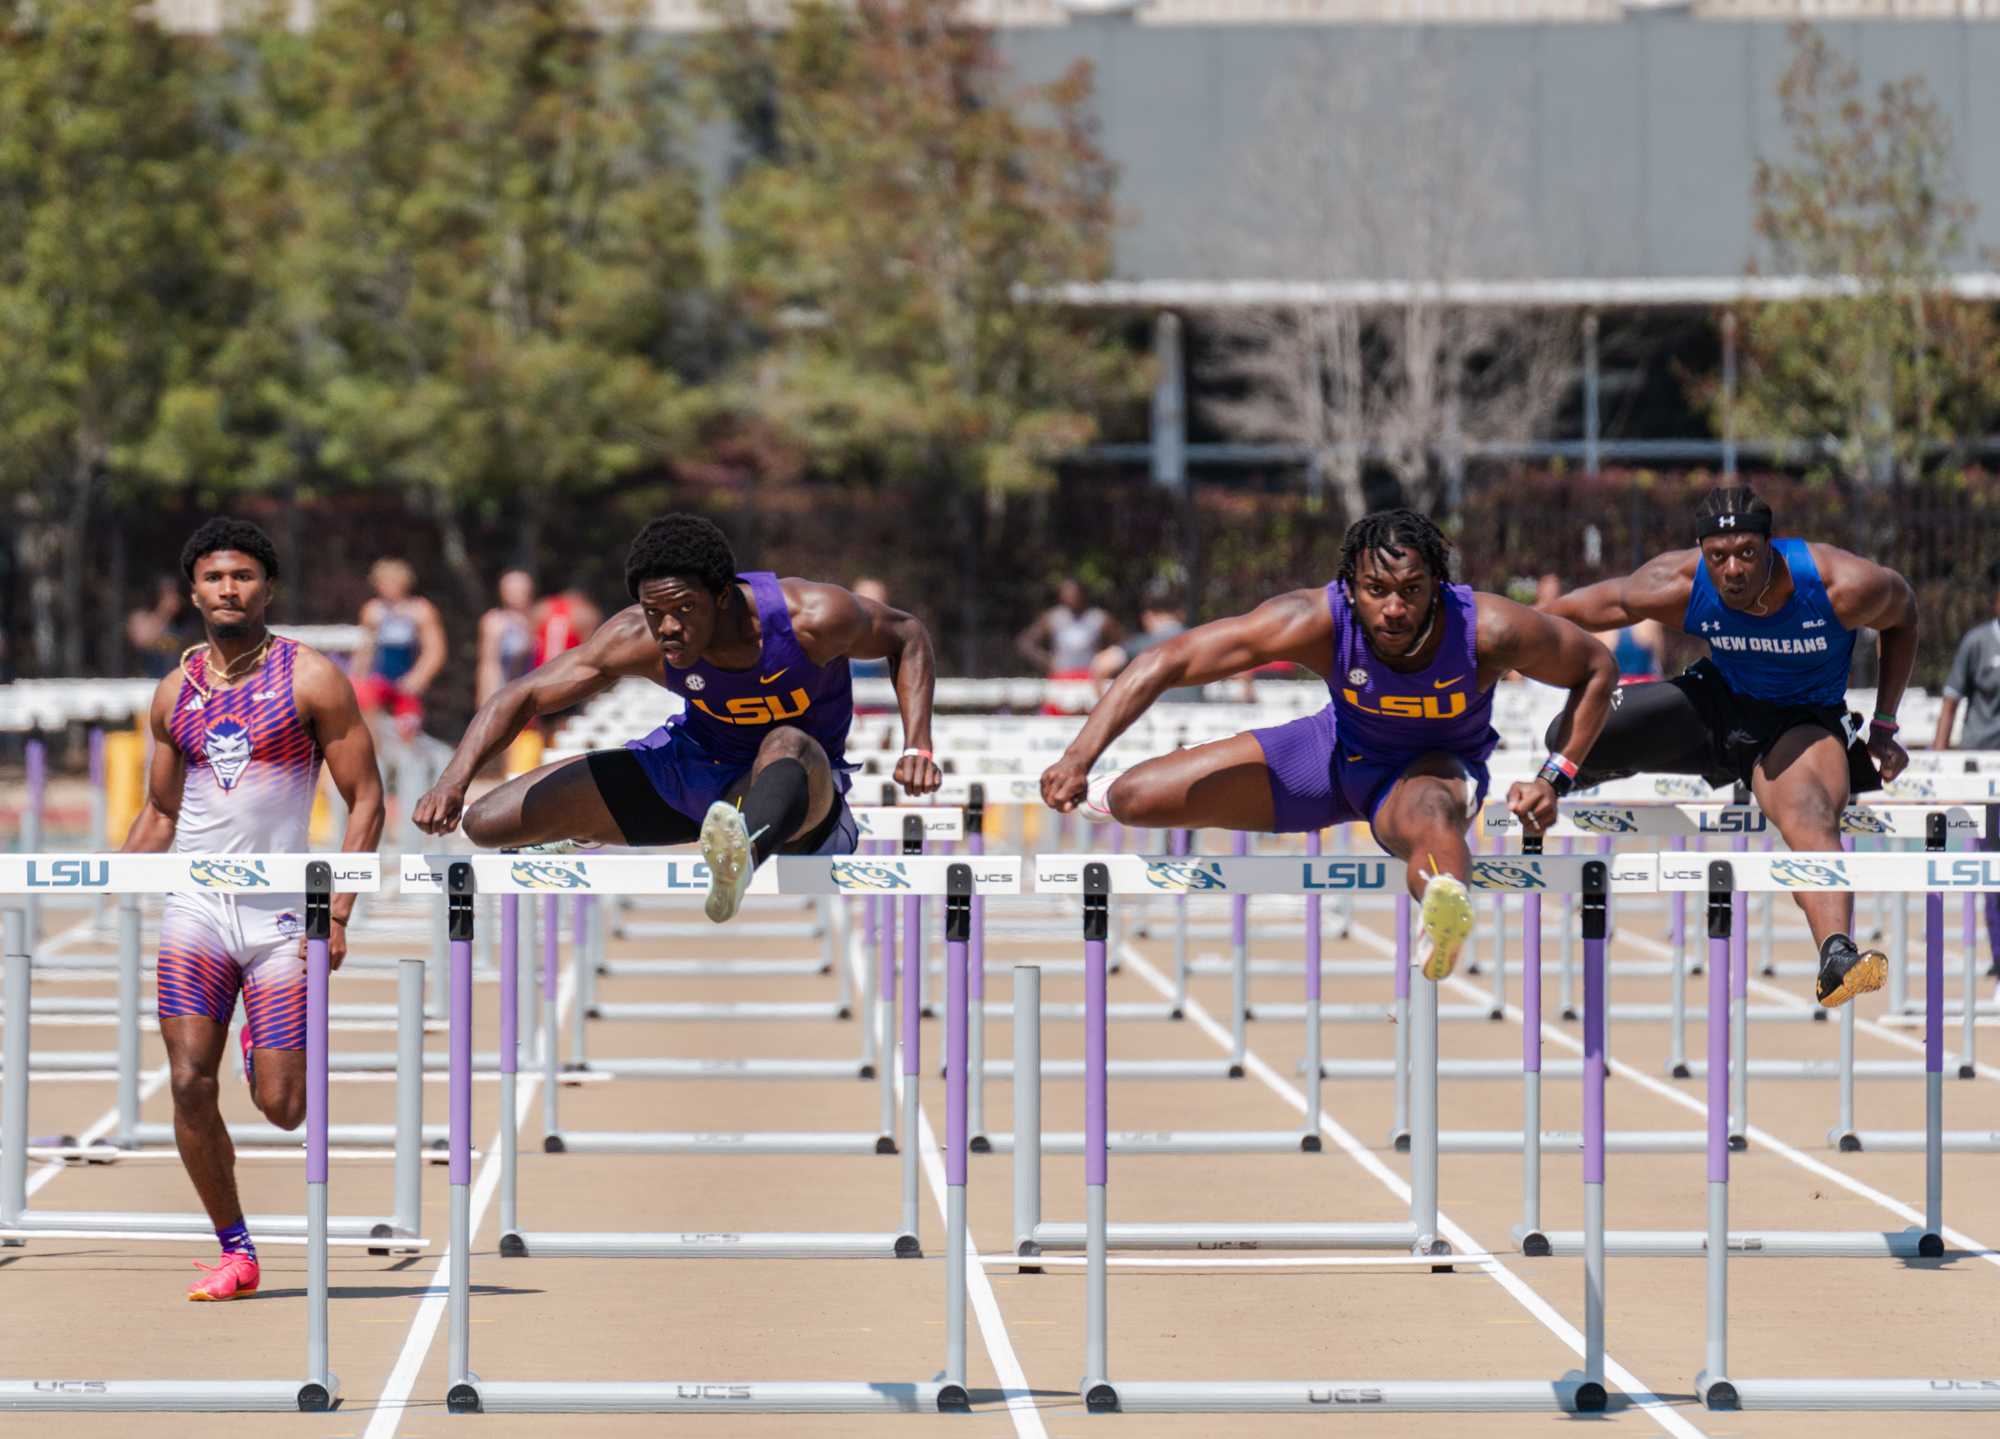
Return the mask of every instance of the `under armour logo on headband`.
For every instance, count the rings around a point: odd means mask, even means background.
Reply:
[[[1724,515],[1717,517],[1716,523],[1719,528],[1725,529],[1734,528],[1737,516],[1732,515]]]

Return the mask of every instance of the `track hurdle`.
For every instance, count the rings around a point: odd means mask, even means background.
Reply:
[[[0,855],[0,894],[17,895],[47,888],[59,880],[68,888],[113,895],[183,892],[280,893],[303,890],[308,855],[131,854],[127,855]],[[211,1220],[202,1213],[112,1212],[31,1210],[26,1203],[25,1174],[30,1051],[27,994],[31,972],[24,935],[16,952],[10,953],[6,987],[7,1097],[0,1121],[0,1227],[24,1235],[40,1230],[107,1236],[176,1234],[206,1240],[214,1234]],[[414,1217],[419,1212],[408,1182],[399,1188],[399,1208],[408,1203],[409,1212],[387,1217],[336,1217],[327,1222],[334,1243],[347,1245],[391,1240],[398,1251],[425,1247]],[[330,861],[337,892],[369,893],[379,888],[379,865],[376,855],[340,854]],[[248,1215],[253,1234],[295,1237],[308,1234],[310,1215]],[[136,1110],[136,1091],[128,1101]]]
[[[451,1412],[935,1412],[967,1409],[965,1324],[967,1087],[965,1073],[968,944],[974,895],[1020,892],[1020,861],[991,857],[971,862],[934,857],[832,860],[816,857],[777,857],[753,879],[752,892],[833,896],[880,893],[946,896],[948,965],[947,1284],[946,1361],[942,1380],[907,1382],[492,1381],[470,1369],[470,1074],[472,897],[482,883],[503,888],[513,882],[504,855],[451,860],[446,875],[452,927],[453,1081],[451,1095],[452,1262],[449,1273],[449,1364],[447,1406]],[[680,1235],[674,1250],[622,1248],[626,1236],[600,1236],[608,1249],[525,1242],[524,1252],[585,1254],[678,1253],[686,1256],[913,1257],[918,1253],[914,1170],[906,1179],[904,1232],[862,1251],[846,1247],[859,1236]],[[591,888],[597,893],[662,893],[659,860],[592,860]],[[919,1066],[915,965],[906,965],[903,1065],[910,1128],[904,1148],[913,1155]]]
[[[1926,1044],[1926,1201],[1923,1227],[1894,1232],[1850,1231],[1731,1230],[1726,1225],[1731,1071],[1741,1063],[1730,1018],[1732,996],[1740,991],[1733,973],[1745,892],[1852,891],[1920,892],[1926,895],[1925,935],[1927,988],[1935,1004],[1939,1000],[1943,974],[1943,889],[2000,888],[2000,876],[1988,876],[1977,860],[1969,871],[1959,871],[1960,861],[1935,852],[1912,854],[1752,854],[1738,851],[1725,860],[1687,852],[1660,856],[1660,888],[1706,894],[1709,947],[1707,1050],[1709,1229],[1690,1231],[1614,1231],[1604,1238],[1610,1253],[1652,1257],[1706,1257],[1712,1285],[1726,1256],[1942,1258],[1942,1009],[1933,1009]],[[1547,1252],[1574,1255],[1581,1241],[1575,1233],[1550,1233]],[[1937,816],[1929,839],[1943,845],[1945,817]]]
[[[1729,1153],[1716,1120],[1726,1107],[1725,1056],[1712,1037],[1725,1030],[1731,992],[1712,965],[1709,981],[1710,1031],[1708,1189],[1708,1228],[1700,1237],[1707,1262],[1704,1364],[1695,1381],[1696,1393],[1710,1410],[2000,1410],[2000,1378],[1744,1378],[1730,1375],[1727,1354],[1727,1266],[1731,1253],[1766,1252],[1729,1228]],[[1930,855],[1798,855],[1788,861],[1765,858],[1762,864],[1716,860],[1700,868],[1685,864],[1662,868],[1662,884],[1707,889],[1711,950],[1726,942],[1732,919],[1731,897],[1740,881],[1760,888],[1873,889],[1926,894],[1926,1200],[1924,1228],[1915,1234],[1829,1236],[1857,1241],[1879,1238],[1885,1245],[1858,1251],[1942,1258],[1942,1120],[1943,1014],[1942,895],[1936,885],[1955,867]],[[1982,873],[1962,888],[2000,888],[2000,878]]]
[[[1087,998],[1086,1185],[1086,1351],[1082,1395],[1090,1412],[1344,1412],[1350,1405],[1368,1411],[1603,1411],[1608,1400],[1604,1385],[1604,1255],[1595,1245],[1586,1256],[1585,1372],[1552,1380],[1437,1381],[1419,1380],[1173,1381],[1113,1380],[1108,1355],[1108,1251],[1116,1243],[1108,1214],[1108,1170],[1105,947],[1112,893],[1145,893],[1143,872],[1114,864],[1115,857],[1067,857],[1081,872],[1068,891],[1082,893]],[[1436,1233],[1436,1083],[1424,1070],[1436,1044],[1435,985],[1419,985],[1416,1093],[1417,1143],[1412,1167],[1413,1223],[1375,1228],[1410,1231],[1418,1256],[1447,1253]],[[1403,883],[1402,863],[1367,856],[1304,860],[1238,860],[1218,876],[1239,892],[1297,892]],[[1603,1212],[1603,1048],[1594,1002],[1602,999],[1603,944],[1589,940],[1586,975],[1586,1131],[1600,1136],[1585,1160],[1586,1227],[1601,1241]],[[1610,885],[1603,860],[1547,861],[1550,888],[1565,884],[1602,900]],[[1145,1247],[1171,1247],[1177,1235],[1148,1232]],[[1182,1226],[1132,1226],[1154,1232]],[[1037,890],[1046,888],[1038,865]]]
[[[307,1163],[306,1167],[307,1335],[304,1379],[166,1380],[59,1378],[0,1380],[0,1410],[159,1412],[270,1411],[325,1412],[333,1407],[340,1385],[330,1368],[328,1322],[330,1221],[328,1214],[328,952],[332,893],[377,887],[373,856],[338,856],[334,861],[298,856],[125,855],[92,858],[98,890],[115,893],[183,891],[196,886],[191,874],[206,873],[205,887],[231,892],[272,888],[304,890],[307,950]],[[0,1224],[23,1220],[27,1074],[11,1056],[26,1058],[28,948],[25,919],[17,908],[6,913],[6,979],[11,1033],[3,1118],[10,1138],[0,1164]],[[18,894],[43,871],[45,856],[0,858],[0,892]],[[207,860],[213,867],[197,871],[194,864]]]

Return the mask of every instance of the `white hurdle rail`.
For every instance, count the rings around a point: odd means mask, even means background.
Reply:
[[[1087,993],[1085,1131],[1086,1352],[1082,1396],[1090,1412],[1342,1412],[1346,1402],[1363,1403],[1369,1411],[1602,1411],[1608,1402],[1604,1382],[1604,1254],[1594,1243],[1585,1256],[1585,1371],[1555,1379],[1471,1381],[1431,1380],[1129,1380],[1112,1378],[1108,1354],[1108,1251],[1122,1239],[1151,1248],[1185,1246],[1199,1230],[1211,1230],[1209,1241],[1247,1236],[1251,1226],[1113,1226],[1108,1217],[1106,946],[1112,894],[1145,894],[1153,888],[1142,861],[1127,856],[1048,856],[1037,862],[1036,889],[1082,894]],[[1312,1247],[1410,1247],[1415,1256],[1448,1258],[1450,1248],[1436,1235],[1436,1082],[1433,1067],[1437,1029],[1434,984],[1418,984],[1411,1220],[1408,1224],[1324,1226]],[[1332,888],[1405,882],[1403,863],[1370,856],[1284,858],[1250,857],[1223,861],[1215,877],[1233,893],[1320,893]],[[1586,1229],[1601,1240],[1603,1215],[1602,1119],[1604,1067],[1600,1025],[1586,1023],[1585,1127],[1599,1136],[1584,1163]],[[1609,865],[1598,859],[1551,859],[1540,877],[1551,887],[1578,888],[1591,897],[1598,923],[1588,942],[1587,997],[1602,997],[1602,916],[1610,884]],[[1293,1236],[1279,1232],[1266,1242],[1291,1244]]]
[[[307,1322],[305,1376],[301,1379],[131,1379],[45,1378],[0,1380],[0,1410],[121,1411],[326,1411],[332,1409],[340,1387],[330,1367],[328,1328],[328,1256],[333,1225],[328,1215],[328,942],[333,892],[371,892],[380,886],[375,856],[107,855],[103,856],[0,856],[0,894],[32,894],[58,864],[84,863],[93,889],[108,893],[301,891],[306,895],[307,975],[307,1117],[306,1211],[301,1225],[307,1252]],[[10,1229],[75,1231],[63,1216],[25,1212],[28,1100],[28,946],[25,915],[10,907],[5,916],[8,1058],[0,1121],[7,1138],[0,1160],[0,1224]],[[253,1229],[271,1230],[270,1220],[251,1219]]]
[[[763,865],[752,882],[752,892],[829,896],[888,893],[908,898],[931,894],[947,895],[948,1005],[946,1360],[942,1379],[924,1382],[495,1381],[476,1376],[470,1368],[470,1056],[473,895],[483,889],[506,892],[518,884],[508,855],[447,859],[442,886],[448,898],[452,939],[451,1248],[448,1301],[450,1324],[447,1408],[452,1412],[931,1412],[967,1409],[966,1364],[967,952],[973,896],[1020,892],[1020,860],[1006,857],[957,860],[927,856],[844,859],[781,856]],[[904,1179],[905,1232],[860,1252],[849,1235],[657,1235],[664,1244],[638,1243],[648,1236],[523,1236],[523,1253],[776,1257],[909,1256],[918,1253],[914,1169]],[[593,893],[673,893],[660,859],[622,857],[568,862],[592,865],[587,880]],[[917,964],[906,964],[904,1021],[905,1149],[916,1151],[919,1054],[915,993]]]
[[[81,875],[90,892],[118,895],[212,892],[279,893],[303,890],[308,855],[150,854],[108,855],[0,855],[0,895],[30,894]],[[9,958],[5,1028],[8,1122],[0,1122],[0,1229],[25,1236],[39,1230],[106,1236],[175,1234],[206,1242],[213,1235],[213,1223],[202,1213],[32,1210],[25,1191],[26,1138],[31,1065],[28,994],[32,970],[25,942]],[[410,1109],[422,1092],[412,1083],[399,1091],[397,1133],[409,1156],[398,1176],[397,1215],[331,1218],[328,1229],[336,1245],[373,1245],[377,1252],[420,1250],[428,1245],[420,1231],[420,1182],[415,1162],[421,1151],[408,1140],[421,1116]],[[338,892],[368,893],[379,889],[380,867],[375,854],[329,855]],[[250,1215],[246,1221],[255,1233],[294,1237],[308,1233],[310,1215]],[[378,1127],[329,1128],[329,1135],[360,1141],[382,1137]],[[292,1137],[272,1128],[238,1127],[238,1134]],[[136,1119],[135,1088],[122,1101]],[[404,1043],[421,1036],[420,1030],[404,1027]],[[12,1126],[17,1105],[20,1127]]]

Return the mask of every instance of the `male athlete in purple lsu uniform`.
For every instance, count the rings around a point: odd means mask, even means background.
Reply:
[[[1345,821],[1367,821],[1380,845],[1407,864],[1410,892],[1421,900],[1428,978],[1448,977],[1472,924],[1466,830],[1487,787],[1486,760],[1498,739],[1489,725],[1493,684],[1510,670],[1571,692],[1539,778],[1511,786],[1508,806],[1534,828],[1546,827],[1605,721],[1618,675],[1609,651],[1577,628],[1504,599],[1448,582],[1448,542],[1429,520],[1406,509],[1368,515],[1347,530],[1336,580],[1269,600],[1251,613],[1202,625],[1148,651],[1123,672],[1065,753],[1042,777],[1043,798],[1054,808],[1145,827],[1210,827],[1269,832],[1313,831]],[[1333,703],[1313,716],[1151,759],[1116,776],[1089,777],[1090,768],[1113,740],[1170,687],[1211,682],[1271,662],[1293,662],[1325,677]]]
[[[712,873],[707,912],[717,923],[733,917],[756,866],[773,853],[851,853],[858,835],[843,798],[849,784],[844,745],[852,717],[849,659],[887,659],[894,679],[907,743],[894,777],[910,795],[934,792],[942,778],[929,750],[934,667],[929,635],[917,618],[835,586],[759,572],[739,574],[723,532],[699,516],[670,515],[647,524],[634,541],[625,566],[628,588],[637,601],[584,642],[498,690],[477,713],[437,785],[419,803],[412,818],[425,833],[445,833],[463,818],[466,835],[483,847],[510,848],[561,841],[658,847],[699,841]],[[629,676],[646,678],[682,696],[687,708],[654,732],[623,747],[541,767],[495,788],[467,809],[463,801],[473,776],[534,718],[574,706]]]

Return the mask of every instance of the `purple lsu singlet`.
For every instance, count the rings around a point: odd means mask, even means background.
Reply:
[[[668,721],[668,728],[684,733],[714,760],[749,765],[770,730],[782,724],[802,729],[822,746],[837,773],[845,769],[844,747],[854,713],[847,657],[837,657],[821,667],[808,658],[795,635],[781,587],[773,572],[749,572],[736,577],[750,587],[761,625],[761,662],[745,671],[723,670],[701,660],[685,671],[664,665],[664,685],[685,700],[686,710]]]
[[[1339,580],[1325,587],[1333,628],[1333,672],[1328,676],[1339,744],[1367,753],[1402,753],[1448,750],[1485,760],[1499,740],[1491,725],[1492,689],[1478,689],[1475,594],[1468,585],[1441,585],[1437,622],[1445,630],[1429,668],[1408,674],[1390,668],[1377,658]]]

